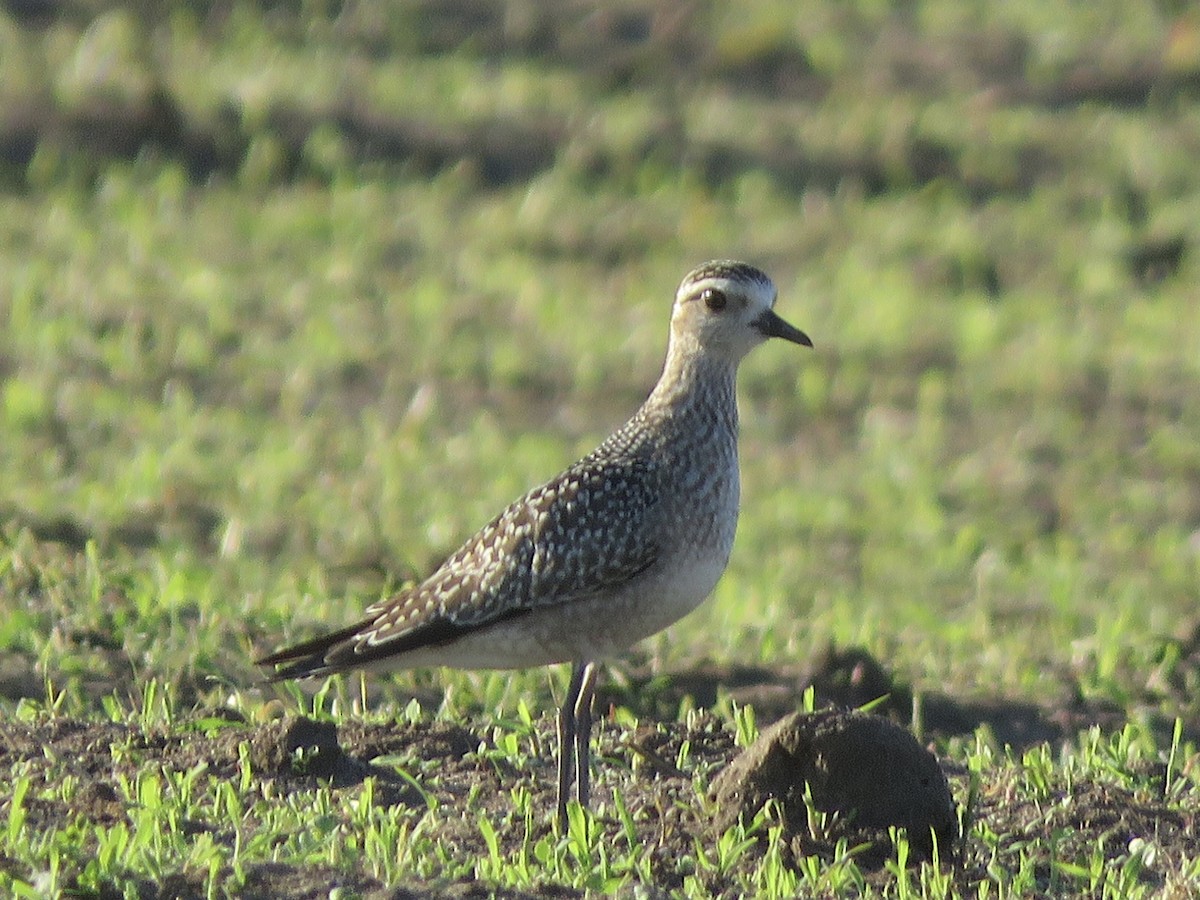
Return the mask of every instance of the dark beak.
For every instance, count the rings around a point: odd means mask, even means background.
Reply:
[[[781,318],[773,310],[769,309],[753,322],[754,327],[767,338],[782,338],[793,343],[808,347],[813,346],[810,338],[802,331],[796,328]]]

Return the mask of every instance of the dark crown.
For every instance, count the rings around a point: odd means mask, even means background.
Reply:
[[[754,266],[743,262],[730,260],[713,260],[700,265],[687,274],[683,280],[684,285],[695,283],[712,278],[722,278],[737,282],[767,286],[771,284],[770,278],[761,270]]]

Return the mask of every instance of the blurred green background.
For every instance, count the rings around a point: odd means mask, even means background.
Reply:
[[[1200,18],[1189,3],[666,3],[409,2],[129,3],[11,0],[0,11],[0,633],[5,697],[42,696],[47,680],[80,712],[153,676],[176,683],[185,702],[215,701],[254,681],[253,653],[343,623],[397,582],[425,572],[508,501],[589,449],[636,408],[658,375],[673,288],[686,270],[712,256],[745,258],[769,270],[780,288],[779,312],[814,336],[815,353],[765,347],[742,369],[743,516],[731,566],[709,605],[630,657],[670,673],[709,660],[798,669],[829,643],[863,646],[918,689],[1057,704],[1096,699],[1132,717],[1197,712],[1196,600],[1200,568],[1200,317],[1195,249],[1200,211]],[[459,684],[469,706],[481,682],[403,675],[399,686]],[[500,703],[549,689],[537,672],[513,681]]]

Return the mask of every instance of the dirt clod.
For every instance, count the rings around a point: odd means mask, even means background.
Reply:
[[[747,823],[770,798],[780,801],[787,831],[801,839],[812,834],[805,797],[807,788],[814,810],[836,814],[831,829],[878,830],[894,825],[906,828],[915,846],[931,846],[930,831],[937,835],[939,847],[945,850],[957,839],[957,818],[947,779],[934,755],[920,746],[910,732],[881,717],[851,711],[827,710],[809,714],[793,713],[764,731],[753,745],[732,761],[714,781],[711,791],[719,807],[715,826],[722,831],[741,819]],[[833,837],[827,830],[822,839]]]
[[[277,776],[293,774],[304,774],[327,778],[336,773],[342,756],[337,737],[337,726],[331,722],[320,722],[301,716],[291,716],[258,730],[250,744],[250,761],[255,773],[261,776]]]
[[[82,786],[73,799],[72,806],[76,813],[96,823],[112,825],[125,819],[125,807],[112,785],[102,781],[91,781]]]

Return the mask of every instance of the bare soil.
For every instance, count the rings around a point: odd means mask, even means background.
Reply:
[[[201,710],[187,723],[149,732],[133,725],[54,717],[32,723],[0,722],[0,766],[26,765],[34,774],[73,775],[82,786],[68,803],[42,799],[27,801],[27,825],[36,830],[90,823],[111,826],[130,815],[120,784],[146,771],[185,772],[203,765],[206,778],[238,782],[247,750],[253,777],[243,800],[247,810],[260,800],[329,785],[336,791],[356,791],[371,776],[376,804],[401,810],[425,808],[422,790],[435,796],[441,810],[473,808],[470,815],[443,817],[465,861],[488,854],[475,820],[481,811],[504,817],[515,786],[528,788],[536,808],[548,811],[535,838],[550,830],[554,777],[552,719],[547,715],[537,729],[544,752],[520,770],[487,753],[490,731],[443,723],[396,724],[348,719],[337,723],[294,716],[251,726],[230,710]],[[710,811],[699,808],[691,778],[674,765],[684,741],[696,766],[718,774],[740,755],[729,729],[715,717],[703,713],[684,723],[652,720],[630,732],[606,717],[598,723],[594,750],[595,796],[606,797],[617,786],[651,855],[656,884],[664,893],[683,885],[679,860],[694,854],[695,837],[714,834]],[[1120,854],[1134,837],[1151,835],[1164,858],[1185,858],[1197,847],[1197,822],[1163,801],[1107,783],[1079,782],[1050,805],[1022,801],[1003,780],[1002,768],[986,772],[973,789],[962,767],[935,758],[914,741],[905,758],[927,780],[923,765],[945,773],[953,802],[969,822],[983,818],[995,834],[1043,834],[1048,827],[1062,828],[1076,851],[1094,841]],[[864,651],[833,651],[805,675],[789,676],[765,670],[701,668],[675,675],[659,693],[642,697],[650,708],[669,701],[662,695],[694,690],[702,699],[708,686],[724,681],[745,697],[773,698],[773,709],[794,711],[809,683],[817,688],[818,703],[832,710],[886,688],[893,698],[876,709],[907,723],[913,696]],[[944,696],[925,706],[926,736],[969,733],[982,723],[1020,749],[1029,739],[1052,740],[1092,720],[1113,727],[1111,712],[1083,707],[1038,709],[1002,701],[962,703]],[[325,898],[337,885],[369,897],[494,896],[486,886],[468,880],[385,886],[366,871],[344,871],[321,865],[253,864],[247,867],[244,897]],[[816,838],[799,820],[787,824],[786,846],[791,854],[829,856],[839,836],[868,847],[856,860],[870,879],[891,880],[882,864],[894,855],[886,829],[869,816],[846,816]],[[984,878],[992,852],[968,831],[962,840],[953,835],[941,858],[964,889]],[[139,897],[203,897],[204,874],[182,874],[136,884]],[[870,804],[878,771],[867,766],[856,784],[853,769],[840,790]],[[833,724],[844,739],[847,724],[867,717],[829,712],[814,717],[813,741]],[[183,821],[179,827],[232,846],[234,835],[209,821]],[[902,729],[874,715],[868,733],[892,747]],[[437,776],[419,789],[388,764],[400,756],[411,772],[436,771]],[[581,896],[569,887],[546,883],[535,896]],[[601,817],[605,840],[622,841],[619,821]],[[634,676],[618,692],[624,706],[639,693]],[[523,836],[501,833],[502,849],[512,851]],[[708,887],[716,894],[733,888],[715,877]],[[0,868],[30,876],[0,854]],[[601,710],[618,699],[611,689],[599,699]],[[914,860],[929,858],[914,840]],[[737,815],[716,815],[726,826]]]

